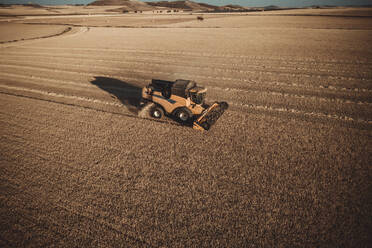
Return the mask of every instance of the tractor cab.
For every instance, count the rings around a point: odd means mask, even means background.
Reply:
[[[189,95],[192,102],[196,104],[200,105],[204,104],[206,95],[206,89],[202,87],[195,87],[189,90]]]

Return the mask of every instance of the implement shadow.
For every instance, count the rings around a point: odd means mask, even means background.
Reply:
[[[131,112],[137,115],[141,109],[140,105],[142,96],[142,88],[139,87],[128,82],[122,81],[117,79],[105,77],[95,77],[95,79],[91,81],[91,84],[95,85],[101,89],[107,92],[117,99]]]

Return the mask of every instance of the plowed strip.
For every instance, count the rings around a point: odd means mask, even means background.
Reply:
[[[340,116],[335,114],[331,114],[312,112],[307,112],[295,109],[282,108],[278,108],[270,106],[257,105],[251,104],[242,104],[231,102],[230,105],[240,106],[262,111],[270,111],[290,113],[298,114],[308,116],[313,116],[317,117],[333,119],[343,121],[350,121],[358,123],[367,124],[371,125],[372,121],[360,118],[354,118],[346,116]],[[94,99],[85,98],[77,96],[68,96],[56,93],[24,88],[0,85],[1,88],[16,91],[35,93],[40,95],[44,95],[59,98],[64,98],[102,104],[107,105],[118,106],[120,107],[121,105],[115,103],[109,102],[105,102]]]

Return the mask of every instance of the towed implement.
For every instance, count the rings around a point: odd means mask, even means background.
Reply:
[[[227,102],[215,102],[211,105],[205,104],[206,88],[199,86],[193,81],[180,79],[175,81],[169,81],[153,79],[151,83],[142,89],[142,99],[144,103],[153,103],[149,113],[151,117],[159,119],[166,115],[174,117],[180,122],[186,124],[192,124],[194,129],[203,130],[209,130],[221,116],[228,107]]]

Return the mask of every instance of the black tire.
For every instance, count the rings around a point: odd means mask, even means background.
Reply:
[[[163,118],[164,114],[164,112],[162,108],[158,106],[155,106],[151,108],[150,112],[150,116],[154,118],[159,119]]]
[[[209,130],[210,129],[210,125],[206,122],[202,123],[201,125],[205,130]]]
[[[190,121],[192,117],[192,115],[191,111],[185,108],[180,108],[182,109],[177,110],[175,114],[178,120],[183,123],[186,123]]]

